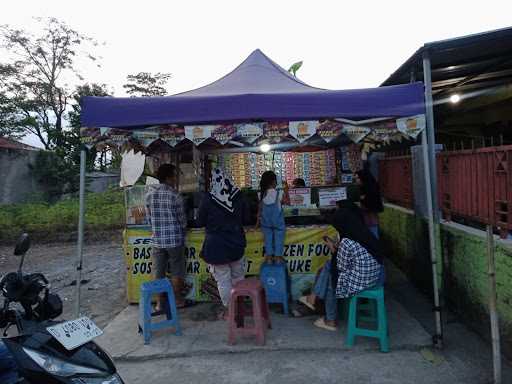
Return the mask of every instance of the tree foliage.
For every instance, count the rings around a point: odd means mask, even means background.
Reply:
[[[296,77],[296,73],[301,67],[303,63],[303,61],[299,61],[291,65],[287,72],[291,73],[294,77]]]
[[[78,60],[97,61],[95,57],[83,50],[84,46],[97,44],[90,38],[81,34],[55,18],[42,19],[37,18],[35,28],[41,31],[36,35],[22,29],[18,29],[5,25],[0,27],[0,46],[8,53],[6,62],[0,63],[0,79],[2,91],[0,98],[0,118],[7,121],[4,130],[18,136],[31,133],[37,136],[46,149],[55,149],[65,144],[66,136],[64,119],[73,91],[68,83],[83,79],[75,65]]]
[[[98,96],[102,97],[111,96],[111,92],[107,88],[105,84],[88,83],[77,86],[72,97],[71,111],[68,114],[69,130],[65,131],[66,137],[69,148],[62,148],[68,155],[73,163],[77,165],[80,163],[80,136],[81,120],[80,122],[81,108],[80,101],[83,96]],[[96,160],[98,153],[94,147],[87,151],[87,170],[92,171],[95,167]]]
[[[141,72],[135,75],[127,75],[127,83],[123,87],[130,96],[163,96],[167,95],[166,85],[171,76],[171,73],[160,73],[160,72],[153,74],[149,72]]]

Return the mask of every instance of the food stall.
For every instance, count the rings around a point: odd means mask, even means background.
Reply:
[[[211,300],[216,294],[215,282],[199,255],[204,237],[204,229],[194,227],[194,220],[202,196],[208,189],[209,171],[216,166],[221,167],[254,203],[261,173],[266,170],[274,170],[280,183],[286,181],[290,186],[295,178],[303,178],[307,187],[290,191],[291,205],[285,208],[287,226],[284,255],[291,278],[292,296],[297,297],[310,289],[317,271],[328,258],[328,249],[321,239],[325,234],[334,235],[334,229],[325,223],[324,214],[333,208],[334,202],[347,197],[347,188],[351,188],[353,171],[360,169],[362,159],[379,142],[416,138],[425,127],[423,87],[419,84],[350,91],[329,91],[308,86],[279,67],[257,49],[232,72],[215,82],[199,89],[168,97],[142,98],[107,98],[87,97],[82,100],[82,141],[86,147],[107,145],[116,147],[122,153],[140,153],[144,158],[144,174],[135,185],[126,187],[127,225],[124,238],[124,250],[127,263],[127,288],[129,302],[137,302],[140,283],[152,279],[151,242],[150,230],[144,210],[145,185],[152,182],[151,176],[160,164],[171,162],[178,166],[181,192],[185,197],[189,227],[186,241],[187,281],[190,289],[189,297],[198,300]],[[248,275],[257,275],[263,259],[263,239],[260,231],[247,227],[246,270]]]

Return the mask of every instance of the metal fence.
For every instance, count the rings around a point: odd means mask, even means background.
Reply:
[[[379,182],[382,194],[388,201],[407,208],[412,208],[414,200],[412,177],[412,161],[411,156],[398,156],[394,157],[388,157],[379,160]]]
[[[468,150],[450,151],[437,154],[438,200],[444,219],[449,220],[455,217],[484,224],[493,223],[503,238],[512,230],[512,145]],[[381,189],[384,197],[389,201],[408,208],[413,207],[412,171],[411,156],[397,156],[380,160],[379,166]]]

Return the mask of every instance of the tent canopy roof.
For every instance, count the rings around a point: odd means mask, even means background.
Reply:
[[[215,82],[200,88],[172,96],[123,98],[107,97],[83,97],[82,102],[82,127],[102,127],[133,128],[161,124],[199,124],[269,120],[297,120],[331,118],[343,118],[355,120],[376,117],[405,117],[424,113],[423,83],[418,83],[370,89],[344,90],[327,90],[309,86],[290,74],[270,59],[259,50],[254,50],[247,59],[231,72]]]

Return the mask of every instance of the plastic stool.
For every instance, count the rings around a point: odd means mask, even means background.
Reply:
[[[261,267],[260,272],[260,280],[265,290],[266,294],[267,303],[279,303],[283,305],[283,310],[284,314],[289,315],[289,295],[288,280],[287,267],[286,263],[272,264],[263,263]]]
[[[149,344],[151,339],[151,332],[165,328],[175,328],[175,334],[179,336],[181,333],[181,328],[180,326],[173,288],[167,279],[160,279],[154,281],[143,283],[141,286],[141,291],[139,307],[139,333],[142,332],[144,337],[144,344]],[[155,294],[161,294],[165,293],[168,299],[165,307],[166,320],[156,323],[151,323],[152,303],[152,296]]]
[[[260,345],[265,345],[265,337],[266,329],[271,327],[268,305],[266,299],[265,291],[260,281],[256,278],[249,278],[240,281],[234,285],[231,292],[231,296],[229,305],[228,322],[228,343],[233,346],[236,336],[243,335],[247,335],[256,336],[257,343]],[[252,314],[254,321],[254,326],[248,327],[244,324],[245,315]],[[244,300],[245,296],[251,299],[252,308],[250,312],[245,309]]]
[[[368,289],[357,294],[349,299],[349,305],[347,329],[346,345],[352,348],[356,336],[360,336],[371,337],[379,339],[381,352],[388,352],[389,348],[388,329],[384,298],[384,290],[382,286]],[[358,321],[363,321],[376,323],[378,329],[371,329],[358,327]],[[370,301],[364,308],[358,307],[358,299],[365,298]],[[358,316],[361,309],[369,311],[369,315],[364,317]],[[372,301],[376,303],[376,314],[373,309],[373,305]]]

